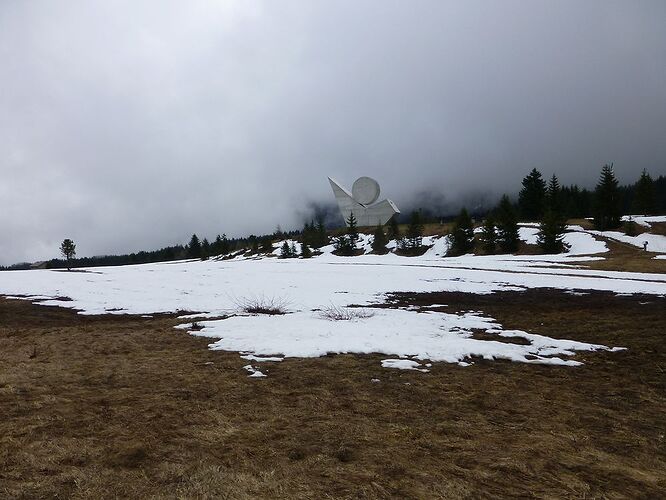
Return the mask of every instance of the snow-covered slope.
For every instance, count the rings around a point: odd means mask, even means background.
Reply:
[[[545,287],[569,290],[602,290],[625,294],[640,293],[666,295],[666,275],[595,271],[576,267],[576,262],[603,257],[589,255],[607,251],[606,245],[588,232],[576,231],[565,235],[572,252],[562,255],[480,256],[442,257],[448,247],[448,238],[427,238],[424,242],[432,247],[421,257],[402,257],[395,254],[339,257],[332,254],[332,246],[325,248],[323,254],[311,259],[246,258],[239,257],[229,260],[187,261],[89,269],[86,273],[44,270],[0,272],[0,294],[48,297],[44,304],[76,308],[83,314],[115,313],[149,314],[157,312],[190,311],[201,313],[204,329],[195,333],[215,339],[212,348],[239,351],[255,362],[268,356],[279,359],[285,356],[317,356],[331,352],[379,352],[394,356],[408,356],[421,360],[468,363],[470,356],[502,358],[525,362],[577,364],[564,358],[576,350],[600,349],[604,347],[542,337],[524,332],[506,331],[492,319],[476,313],[457,314],[434,310],[423,312],[401,309],[367,309],[372,313],[346,321],[332,321],[320,312],[330,306],[348,310],[351,304],[366,306],[384,302],[387,293],[399,291],[425,292],[436,291],[457,291],[485,294],[498,291]],[[255,299],[261,302],[264,298],[285,303],[287,314],[279,316],[248,315],[239,310],[239,304]],[[522,336],[530,341],[529,345],[509,344],[471,338],[474,329],[504,336]],[[532,228],[521,228],[522,238],[533,238]],[[188,329],[195,317],[184,318],[183,328]],[[224,315],[233,315],[225,320],[210,319]],[[370,242],[365,235],[361,241],[365,248]]]

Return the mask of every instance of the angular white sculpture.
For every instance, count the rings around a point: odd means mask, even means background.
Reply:
[[[353,213],[357,221],[358,227],[367,226],[374,226],[386,224],[394,214],[400,214],[399,210],[391,200],[386,199],[375,203],[379,197],[380,191],[379,183],[370,177],[361,177],[354,182],[351,193],[332,178],[328,177],[331,186],[343,218],[346,224],[351,213]]]

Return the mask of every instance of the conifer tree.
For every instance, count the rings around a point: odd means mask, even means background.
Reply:
[[[199,239],[196,234],[193,234],[191,239],[188,245],[187,254],[187,258],[194,259],[201,258],[202,253],[201,250],[201,244]]]
[[[548,209],[544,215],[539,227],[539,231],[537,237],[537,244],[545,254],[555,254],[565,252],[568,247],[563,240],[566,227],[563,219],[561,215],[552,210]]]
[[[402,238],[399,227],[396,214],[389,219],[388,232],[388,240],[395,240],[397,246],[399,246]]]
[[[546,201],[546,210],[551,210],[557,214],[564,215],[564,211],[562,190],[557,177],[554,173],[549,182],[547,190]]]
[[[485,220],[483,224],[481,235],[481,239],[482,249],[484,253],[490,255],[495,254],[497,245],[497,234],[495,226],[495,222],[492,216],[488,216]]]
[[[378,225],[374,232],[372,243],[372,249],[374,253],[379,254],[383,254],[387,252],[386,246],[388,242],[388,240],[381,225]]]
[[[72,239],[67,238],[62,241],[60,248],[61,255],[66,259],[67,270],[71,270],[71,260],[75,257],[76,253],[76,246]]]
[[[293,256],[291,247],[290,246],[287,240],[284,240],[281,246],[281,249],[280,258],[290,258]]]
[[[294,242],[292,241],[290,245],[290,257],[295,258],[298,256],[298,253]]]
[[[305,259],[306,258],[311,258],[312,256],[312,252],[308,244],[304,242],[301,245],[301,257]]]
[[[262,253],[271,253],[273,252],[273,248],[272,241],[270,237],[263,237],[261,241],[261,246],[260,248]]]
[[[406,234],[406,238],[401,241],[403,249],[413,252],[417,251],[422,247],[423,226],[420,211],[414,210],[411,214],[409,223]]]
[[[635,186],[634,195],[634,201],[633,208],[636,213],[642,215],[651,215],[656,213],[656,198],[654,181],[648,172],[644,169],[638,181]]]
[[[314,244],[313,242],[313,247],[318,248],[325,246],[329,243],[324,222],[322,217],[318,217],[317,219],[316,232],[316,236]]]
[[[522,180],[522,188],[519,194],[519,205],[522,217],[528,220],[539,220],[543,214],[546,195],[546,184],[542,177],[541,173],[535,168]]]
[[[202,260],[206,260],[210,257],[211,251],[211,246],[209,242],[206,238],[204,238],[201,243],[201,258]]]
[[[357,219],[352,211],[349,216],[346,220],[347,228],[347,232],[348,238],[354,247],[356,247],[356,243],[359,238],[357,227]]]
[[[451,236],[451,247],[449,251],[449,255],[462,255],[468,253],[473,250],[474,244],[474,231],[472,221],[466,209],[463,208],[455,221]]]
[[[231,245],[226,235],[227,234],[222,234],[220,248],[220,253],[223,255],[230,253],[231,249]]]
[[[601,231],[618,228],[621,224],[621,204],[620,193],[618,187],[618,182],[613,171],[613,163],[604,165],[602,169],[600,179],[595,191],[595,211],[594,222],[596,229]]]
[[[507,195],[504,194],[497,209],[497,241],[500,251],[504,253],[512,253],[517,251],[519,247],[519,233],[516,214],[514,209]]]

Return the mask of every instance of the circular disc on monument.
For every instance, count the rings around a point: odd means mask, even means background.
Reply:
[[[358,202],[364,205],[368,205],[375,202],[378,198],[380,194],[380,188],[377,181],[369,177],[363,177],[357,178],[352,187],[352,197]]]

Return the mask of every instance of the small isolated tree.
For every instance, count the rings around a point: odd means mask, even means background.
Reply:
[[[357,219],[352,211],[349,216],[346,220],[347,228],[347,233],[348,237],[355,247],[357,242],[359,238],[357,227]]]
[[[386,247],[388,240],[381,225],[378,225],[375,230],[373,236],[372,245],[372,249],[374,253],[379,254],[383,254],[388,251]]]
[[[656,194],[654,182],[649,173],[644,169],[638,181],[635,186],[634,199],[633,208],[637,214],[646,215],[651,215],[656,213]]]
[[[540,225],[537,237],[537,243],[543,252],[549,254],[555,254],[564,252],[568,249],[568,245],[563,240],[566,226],[561,215],[549,209],[545,213]]]
[[[483,252],[489,255],[495,254],[497,245],[497,234],[495,226],[495,222],[492,216],[488,216],[484,221],[480,238]]]
[[[547,189],[541,173],[535,168],[522,180],[522,188],[519,194],[519,205],[522,217],[528,220],[539,220],[543,215]]]
[[[517,251],[519,247],[519,233],[516,213],[507,195],[504,195],[501,200],[497,209],[497,241],[500,251],[504,253],[512,253]]]
[[[466,209],[463,208],[456,220],[451,235],[451,247],[449,251],[449,255],[462,255],[468,253],[474,249],[474,231],[472,221]]]
[[[201,244],[199,239],[196,234],[193,234],[190,241],[188,245],[187,253],[187,257],[193,259],[197,258],[201,258],[202,254]]]
[[[595,228],[601,231],[618,228],[621,224],[621,203],[620,192],[618,186],[618,182],[614,174],[613,167],[613,163],[604,165],[602,169],[600,179],[595,191],[595,213],[594,220]]]
[[[311,258],[312,256],[312,252],[309,246],[305,241],[301,245],[301,257],[305,259],[306,258]]]
[[[72,239],[66,238],[61,244],[60,249],[61,255],[65,258],[68,270],[71,270],[71,260],[75,257],[76,253],[76,246]]]

